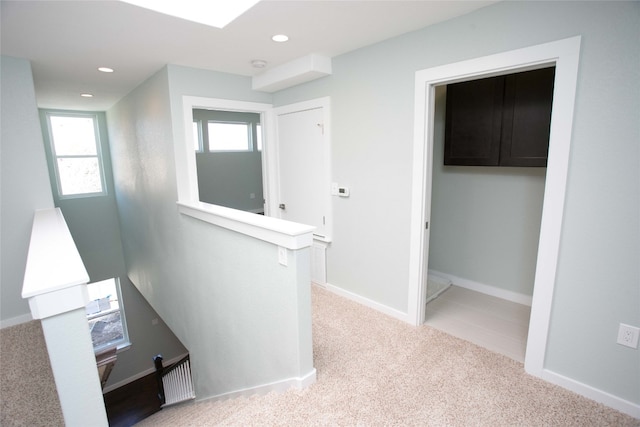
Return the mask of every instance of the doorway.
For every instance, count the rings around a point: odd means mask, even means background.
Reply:
[[[548,163],[543,205],[543,209],[530,322],[525,359],[525,370],[530,374],[541,377],[543,372],[561,234],[573,117],[580,47],[580,36],[572,38],[423,70],[416,72],[413,171],[410,262],[410,283],[408,307],[408,316],[416,325],[423,324],[425,316],[425,284],[428,266],[425,261],[429,250],[429,224],[431,212],[431,193],[433,158],[433,137],[435,94],[435,86],[467,80],[477,77],[496,75],[536,68],[546,65],[556,66],[554,89],[554,107],[552,113]]]
[[[434,131],[429,253],[425,254],[428,267],[426,294],[425,324],[523,362],[525,353],[544,191],[546,167],[455,165],[447,164],[445,153],[445,123],[448,85],[440,85],[435,92]],[[548,135],[541,134],[544,144],[548,144]],[[550,109],[541,109],[541,114],[550,114]],[[434,299],[440,290],[445,291]]]

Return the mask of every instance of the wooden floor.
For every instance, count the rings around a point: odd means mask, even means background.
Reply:
[[[530,314],[530,307],[452,285],[451,287],[434,300],[427,304],[425,324],[457,337],[474,343],[495,352],[502,354],[520,362],[524,361]]]
[[[157,412],[160,410],[160,402],[158,398],[158,387],[155,373],[153,373],[105,394],[104,397],[108,420],[110,427],[129,427]]]

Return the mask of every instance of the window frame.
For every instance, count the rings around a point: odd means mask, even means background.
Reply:
[[[112,341],[100,346],[93,346],[94,353],[99,353],[104,350],[115,347],[118,351],[129,348],[131,344],[129,337],[125,311],[124,306],[124,302],[122,296],[120,277],[113,277],[95,282],[89,283],[85,286],[89,287],[94,284],[106,281],[107,280],[113,280],[115,286],[118,304],[118,309],[110,309],[103,312],[101,311],[96,313],[86,314],[87,323],[92,320],[112,314],[116,312],[120,312],[120,321],[122,325],[123,337],[116,341]],[[93,302],[92,299],[87,306]]]
[[[100,129],[98,113],[88,112],[73,112],[48,110],[44,112],[46,120],[46,127],[48,143],[46,145],[51,157],[51,165],[53,174],[55,178],[55,185],[57,196],[59,200],[106,196],[108,193],[106,176],[105,175],[104,158],[102,152],[102,145],[100,135]],[[62,117],[89,118],[92,120],[96,147],[96,155],[57,155],[54,140],[51,121],[51,117]],[[93,192],[70,194],[64,195],[62,189],[62,183],[58,165],[58,158],[93,158],[96,158],[98,163],[99,175],[102,191],[98,192]]]
[[[206,152],[213,153],[232,153],[234,152],[241,153],[257,151],[254,146],[253,135],[254,122],[239,121],[225,120],[207,120],[206,124],[207,124]],[[210,124],[218,124],[241,125],[245,125],[247,132],[246,134],[247,138],[247,149],[217,149],[213,148],[211,134],[209,131],[210,129]]]
[[[194,119],[193,124],[195,126],[194,133],[194,141],[195,141],[197,137],[198,146],[195,150],[196,153],[203,153],[204,151],[204,141],[202,129],[202,120],[195,120]]]

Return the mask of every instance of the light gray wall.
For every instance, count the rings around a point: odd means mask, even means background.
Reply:
[[[106,385],[113,385],[154,367],[153,357],[160,353],[167,361],[183,354],[187,351],[128,279],[126,272],[114,191],[109,144],[105,114],[98,113],[100,136],[107,194],[100,197],[89,197],[60,199],[55,188],[55,179],[50,170],[51,184],[55,205],[61,209],[90,278],[91,283],[115,277],[120,279],[123,302],[131,346],[128,350],[120,352],[116,363]],[[40,116],[45,143],[49,144],[46,118],[42,109]],[[159,320],[158,325],[152,325],[153,318]]]
[[[251,92],[249,78],[168,65],[123,99],[107,113],[114,168],[114,177],[128,274],[132,281],[190,351],[197,397],[201,399],[308,374],[312,371],[309,255],[308,248],[290,253],[289,268],[279,265],[276,246],[201,221],[178,213],[173,138],[183,139],[182,95],[192,95],[263,102],[271,96]]]
[[[200,200],[205,202],[252,212],[264,211],[262,169],[262,152],[255,149],[251,151],[239,152],[211,152],[207,150],[196,153],[199,196]],[[208,137],[207,120],[248,122],[253,124],[260,123],[260,115],[255,113],[207,110],[194,110],[194,118],[202,121],[202,131],[204,140]],[[254,198],[249,197],[253,194]]]
[[[1,56],[0,61],[0,121],[1,135],[0,166],[0,225],[1,245],[0,320],[4,321],[18,317],[22,318],[31,315],[27,300],[23,300],[21,295],[34,211],[54,207],[49,181],[45,156],[38,116],[31,66],[29,62],[23,59]]]
[[[352,187],[350,199],[334,199],[334,240],[328,253],[327,280],[332,284],[402,311],[407,311],[410,200],[413,132],[414,78],[417,70],[580,35],[582,42],[563,231],[545,367],[571,379],[635,403],[640,403],[640,352],[615,344],[618,322],[640,325],[640,265],[640,216],[639,135],[640,89],[636,71],[640,68],[640,52],[637,47],[640,24],[640,2],[502,2],[470,14],[334,58],[332,76],[276,93],[273,100],[277,106],[324,96],[332,96],[332,153],[333,181]]]
[[[444,127],[446,100],[446,85],[436,88],[436,104],[434,130],[431,221],[430,226],[429,269],[509,291],[531,296],[533,290],[544,190],[546,168],[444,166]]]

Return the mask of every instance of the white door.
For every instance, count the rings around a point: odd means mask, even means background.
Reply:
[[[327,230],[328,200],[330,188],[328,180],[326,152],[326,144],[323,107],[277,114],[278,160],[280,197],[279,201],[280,215],[282,219],[315,226],[315,235],[327,237]]]

